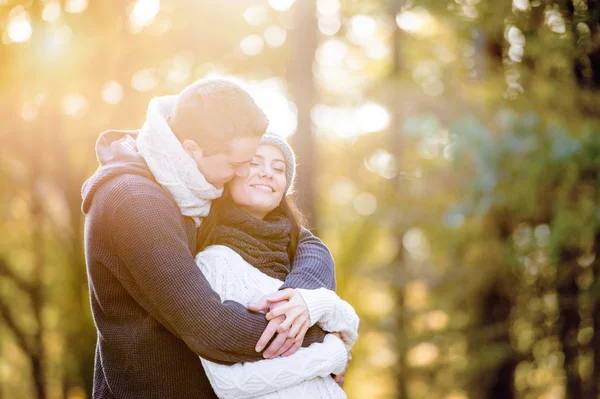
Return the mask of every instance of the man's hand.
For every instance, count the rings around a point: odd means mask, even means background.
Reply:
[[[289,356],[296,352],[301,346],[305,335],[310,326],[310,318],[307,307],[299,292],[293,289],[287,289],[264,296],[255,304],[250,304],[247,309],[257,312],[270,310],[266,317],[269,323],[263,334],[259,340],[255,349],[261,351],[276,331],[279,334],[263,354],[264,358],[273,358],[281,355],[285,356]]]
[[[352,359],[352,349],[346,345],[346,344],[342,338],[341,334],[337,332],[333,333],[330,334],[334,335],[344,342],[344,346],[345,345],[348,352],[348,360],[345,368],[343,372],[339,374],[335,375],[336,374],[332,374],[332,376],[335,382],[341,387],[342,389],[344,384],[345,378],[344,378],[349,366]]]

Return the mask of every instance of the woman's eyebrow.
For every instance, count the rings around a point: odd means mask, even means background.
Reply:
[[[254,157],[263,160],[265,159],[262,155],[256,154],[255,153]],[[285,161],[279,158],[277,158],[273,159],[274,162],[278,162],[285,163]]]

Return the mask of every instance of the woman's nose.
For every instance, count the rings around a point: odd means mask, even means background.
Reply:
[[[263,165],[260,169],[259,171],[259,175],[262,177],[272,178],[273,176],[273,172],[270,167],[266,166]]]

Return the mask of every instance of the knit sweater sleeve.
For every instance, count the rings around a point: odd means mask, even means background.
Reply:
[[[302,228],[300,239],[292,265],[292,269],[280,289],[289,288],[294,288],[315,289],[323,287],[335,291],[336,287],[334,265],[334,261],[328,248],[321,240],[312,234],[309,230]]]
[[[332,335],[327,335],[322,344],[316,343],[307,348],[302,348],[292,355],[287,357],[281,357],[248,363],[240,363],[230,366],[218,364],[201,359],[207,375],[215,392],[219,398],[235,399],[242,398],[252,398],[260,395],[264,395],[284,389],[318,377],[328,377],[331,373],[338,374],[344,370],[347,362],[347,351],[342,341]]]
[[[306,303],[309,310],[311,324],[317,324],[326,331],[335,332],[340,332],[344,341],[347,345],[352,346],[358,337],[358,332],[359,318],[352,306],[347,302],[341,299],[335,292],[322,288],[313,290],[298,289]]]
[[[327,335],[322,343],[316,343],[306,348],[302,348],[291,356],[268,359],[250,363],[241,363],[229,366],[221,365],[202,359],[204,368],[216,394],[221,398],[248,398],[265,395],[320,377],[327,377],[331,373],[340,373],[345,368],[347,361],[347,351],[342,341],[332,335]],[[196,263],[214,289],[222,300],[234,300],[244,304],[249,303],[281,284],[280,281],[266,275],[247,263],[231,249],[223,246],[214,246],[205,250],[196,256]]]
[[[140,187],[129,185],[126,191],[111,193],[112,210],[105,222],[120,264],[117,276],[125,288],[136,301],[171,332],[180,338],[198,355],[216,362],[235,363],[262,359],[261,355],[253,349],[267,325],[264,315],[249,312],[244,306],[232,301],[222,303],[198,268],[190,251],[182,217],[177,207],[158,187],[153,188],[139,183]]]

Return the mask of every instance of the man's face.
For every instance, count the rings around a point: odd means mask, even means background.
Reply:
[[[261,137],[244,137],[232,140],[229,153],[219,153],[207,156],[203,156],[201,151],[194,141],[188,140],[184,141],[184,148],[191,154],[197,165],[199,170],[208,182],[217,188],[221,188],[235,176],[246,177],[249,172],[249,165],[260,143]]]

